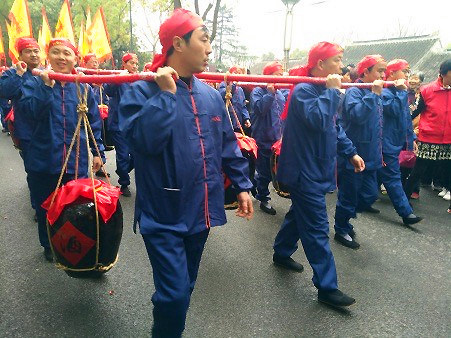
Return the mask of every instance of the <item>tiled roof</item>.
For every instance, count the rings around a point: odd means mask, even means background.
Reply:
[[[440,64],[446,60],[451,58],[451,51],[435,52],[431,51],[418,63],[414,66],[412,68],[413,71],[419,71],[423,72],[425,76],[424,83],[430,82],[436,79],[438,75],[439,71]]]
[[[421,36],[419,37],[414,37],[390,39],[380,40],[355,42],[350,45],[345,47],[344,56],[344,63],[347,64],[351,63],[356,64],[366,55],[375,54],[380,54],[388,61],[398,58],[401,58],[407,60],[411,66],[415,65],[431,50],[433,46],[439,43],[439,36]]]

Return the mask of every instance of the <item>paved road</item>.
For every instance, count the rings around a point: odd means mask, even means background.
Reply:
[[[318,303],[311,281],[312,272],[301,249],[293,256],[307,267],[302,274],[290,273],[273,266],[271,261],[273,240],[290,202],[277,196],[272,200],[278,212],[277,216],[269,216],[258,210],[253,220],[247,223],[228,212],[229,224],[223,227],[213,229],[207,244],[188,316],[185,337],[247,337],[410,336],[451,337],[450,305],[451,295],[451,265],[450,260],[451,216],[446,213],[447,203],[428,189],[422,189],[420,201],[413,201],[417,213],[427,218],[414,229],[404,228],[385,195],[375,206],[383,211],[380,215],[361,215],[355,222],[361,248],[356,252],[331,242],[337,265],[341,289],[357,299],[357,303],[348,312],[339,312]],[[151,276],[151,270],[140,235],[134,235],[131,227],[134,198],[120,198],[124,209],[124,231],[118,264],[100,280],[75,280],[45,261],[38,243],[36,225],[32,220],[33,213],[30,207],[22,161],[6,136],[2,133],[0,140],[0,337],[148,337],[151,325],[151,295],[154,289]],[[330,220],[332,220],[336,193],[327,197]],[[114,153],[109,152],[108,170],[113,173]]]

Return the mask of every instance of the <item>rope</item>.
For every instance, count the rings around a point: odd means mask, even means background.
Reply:
[[[52,196],[50,207],[51,208],[55,200],[59,188],[60,188],[64,174],[66,170],[71,153],[76,140],[77,140],[75,175],[76,180],[78,176],[79,153],[80,139],[81,123],[83,119],[84,130],[86,141],[87,153],[90,154],[90,139],[96,150],[97,155],[100,159],[101,163],[101,167],[105,174],[104,164],[101,157],[99,149],[87,116],[88,110],[87,100],[88,96],[88,88],[86,84],[84,87],[84,94],[81,93],[79,80],[76,81],[77,94],[79,102],[77,106],[78,119],[75,131],[60,174],[55,191]],[[57,268],[65,270],[78,272],[95,271],[105,272],[112,268],[118,259],[118,254],[114,262],[107,266],[99,263],[100,243],[100,223],[98,206],[94,178],[94,173],[91,165],[89,167],[89,175],[91,179],[96,218],[96,258],[94,266],[90,268],[79,269],[67,267],[60,263],[55,264]],[[51,240],[50,225],[47,218],[46,221],[48,238],[50,239],[50,246],[53,254],[55,257],[55,251]],[[111,184],[107,175],[105,175],[110,186]]]
[[[243,129],[236,112],[231,101],[233,95],[231,91],[231,85],[230,88],[227,82],[227,72],[224,76],[224,80],[226,85],[225,104],[229,119],[233,130],[233,125],[231,115],[230,117],[230,112],[229,108],[231,108],[231,110],[235,118],[237,124],[243,136],[246,136]]]

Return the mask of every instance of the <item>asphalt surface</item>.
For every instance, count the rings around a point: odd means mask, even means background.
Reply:
[[[340,246],[332,240],[331,245],[337,265],[340,289],[358,300],[348,311],[338,311],[318,303],[316,299],[316,291],[311,282],[312,272],[301,247],[292,257],[305,265],[305,271],[301,274],[284,271],[272,265],[272,243],[289,205],[289,200],[283,199],[272,192],[273,203],[278,212],[276,216],[269,216],[258,210],[258,205],[254,200],[255,218],[248,222],[234,216],[233,211],[228,213],[229,223],[223,227],[212,229],[202,260],[197,285],[192,297],[184,337],[330,337],[404,336],[451,337],[451,263],[450,259],[451,217],[446,211],[448,204],[428,188],[422,188],[420,200],[413,202],[416,214],[426,217],[424,221],[410,229],[403,226],[386,195],[374,205],[382,211],[380,215],[361,214],[354,222],[361,248],[356,251]],[[0,337],[149,337],[152,320],[152,305],[150,299],[154,289],[151,270],[142,238],[132,232],[132,221],[134,198],[121,198],[124,214],[124,232],[117,265],[100,280],[73,279],[45,261],[38,241],[37,226],[33,219],[22,161],[6,135],[0,134]],[[336,193],[327,196],[329,219],[333,220]],[[114,152],[109,152],[107,169],[112,173],[112,182],[118,181],[114,171]],[[134,183],[131,190],[135,194]]]

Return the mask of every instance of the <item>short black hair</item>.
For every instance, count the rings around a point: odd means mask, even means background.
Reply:
[[[415,72],[410,74],[410,77],[417,76],[420,82],[423,82],[425,77],[425,74],[423,72],[419,71],[420,72]]]
[[[188,44],[189,44],[191,37],[194,31],[194,30],[191,31],[182,36],[183,40]],[[174,50],[173,46],[172,46],[167,53],[167,57],[171,56],[174,52]],[[203,27],[202,25],[202,30],[207,33],[209,32],[207,27],[204,25]]]
[[[342,74],[341,74],[342,76],[350,72],[349,68],[347,67],[343,67],[341,68]]]
[[[451,59],[447,59],[449,60],[444,61],[440,66],[439,74],[442,76],[445,76],[450,70],[451,72]]]
[[[374,67],[374,66],[374,65],[367,68],[368,72],[371,72]],[[364,71],[361,75],[360,73],[360,78],[363,78],[364,76]]]
[[[355,68],[355,64],[349,63],[351,64],[349,64],[345,67],[348,67]]]

